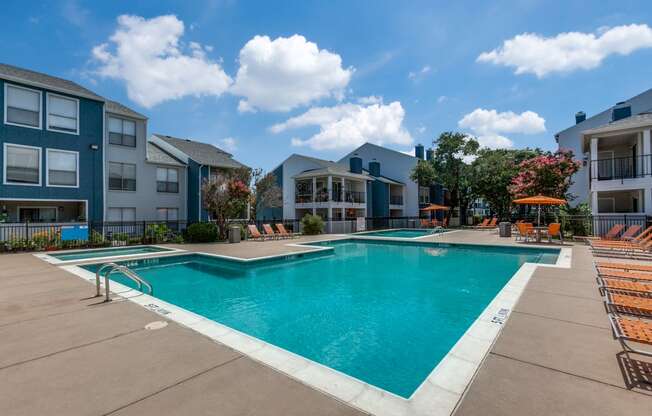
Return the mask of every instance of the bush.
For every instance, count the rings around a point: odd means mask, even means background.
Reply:
[[[306,214],[301,221],[303,229],[303,234],[310,235],[315,235],[323,233],[324,229],[324,223],[321,217],[317,215]]]
[[[190,225],[187,229],[187,236],[189,241],[193,243],[200,243],[213,242],[217,240],[218,236],[218,229],[216,225],[212,223],[197,223]]]

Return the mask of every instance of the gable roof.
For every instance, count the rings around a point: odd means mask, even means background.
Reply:
[[[292,154],[287,160],[293,158],[301,158],[310,161],[319,165],[319,168],[305,170],[294,176],[294,178],[300,178],[311,177],[317,175],[336,175],[354,177],[361,179],[374,180],[378,180],[385,183],[397,185],[404,185],[403,183],[382,175],[378,177],[375,177],[370,174],[368,170],[362,169],[362,174],[357,174],[350,171],[350,167],[346,164],[339,162],[335,162],[308,156],[297,154]]]
[[[154,134],[154,135],[168,144],[176,148],[185,154],[191,159],[200,164],[216,167],[231,168],[239,168],[247,166],[235,160],[231,154],[213,145],[187,139],[178,138],[166,135]]]
[[[82,97],[104,102],[104,98],[72,81],[52,76],[38,72],[5,64],[0,63],[0,78],[6,79],[24,84]]]
[[[595,128],[586,130],[581,133],[584,135],[589,135],[614,132],[622,130],[632,129],[650,126],[652,125],[652,108],[650,110],[613,122],[602,125]]]
[[[147,142],[146,157],[146,161],[152,163],[157,164],[161,164],[177,166],[186,166],[186,164],[180,161],[155,144],[148,140]]]
[[[416,157],[399,151],[382,146],[368,142],[367,142],[352,151],[339,161],[341,161],[365,147],[371,147],[388,153],[392,153],[400,156],[409,158],[416,159]]]
[[[147,117],[124,105],[115,101],[110,100],[106,99],[105,106],[106,111],[115,114],[122,115],[137,119],[145,120],[149,119]]]

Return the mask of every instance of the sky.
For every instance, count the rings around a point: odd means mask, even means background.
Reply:
[[[429,146],[441,132],[458,131],[477,137],[482,146],[497,148],[537,147],[555,151],[554,134],[574,124],[574,114],[580,110],[592,115],[652,87],[652,3],[648,1],[589,2],[571,0],[466,2],[402,1],[194,1],[18,1],[3,1],[2,62],[73,80],[103,96],[120,102],[150,117],[148,131],[213,143],[249,166],[270,170],[294,152],[335,161],[366,141],[411,153],[417,142]]]

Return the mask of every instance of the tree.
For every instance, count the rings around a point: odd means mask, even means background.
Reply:
[[[474,195],[483,199],[488,203],[491,210],[501,219],[507,218],[510,214],[513,197],[510,188],[513,179],[519,172],[519,164],[525,160],[542,154],[541,149],[522,149],[517,150],[507,149],[489,149],[485,148],[478,151],[478,155],[471,165],[469,181]]]
[[[252,190],[250,198],[251,214],[251,218],[257,218],[257,211],[267,208],[279,208],[283,206],[283,197],[282,190],[278,184],[278,179],[274,173],[272,172],[265,174],[262,169],[254,169],[252,173]]]
[[[210,212],[218,228],[219,236],[222,240],[226,238],[226,224],[228,219],[235,218],[245,211],[251,193],[248,185],[251,179],[251,171],[246,168],[240,168],[221,171],[202,182],[202,202],[205,209]]]
[[[452,132],[445,132],[432,142],[436,147],[431,161],[419,162],[411,174],[411,178],[423,185],[429,185],[434,182],[438,182],[448,189],[451,195],[451,205],[455,207],[459,206],[462,218],[472,198],[471,191],[468,180],[469,166],[464,159],[477,153],[479,145],[475,139],[462,133]],[[430,166],[421,166],[425,164]]]
[[[574,199],[574,195],[568,193],[568,189],[572,184],[571,176],[581,168],[581,162],[573,159],[573,152],[569,150],[560,150],[554,153],[548,153],[531,158],[523,161],[518,165],[520,171],[513,179],[509,189],[514,198],[518,198],[537,195],[543,195],[570,200]]]

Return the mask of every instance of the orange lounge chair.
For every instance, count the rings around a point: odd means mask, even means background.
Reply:
[[[484,229],[492,229],[496,227],[497,222],[497,218],[495,217],[491,219],[491,221],[486,225],[480,225],[479,228]]]
[[[644,283],[625,280],[608,278],[601,278],[599,277],[597,278],[601,292],[605,295],[607,290],[619,292],[627,292],[647,294],[652,294],[652,282],[648,283]]]
[[[652,274],[645,273],[641,272],[632,272],[612,269],[608,269],[597,267],[597,271],[599,276],[605,278],[610,278],[631,280],[638,281],[652,282]]]
[[[476,226],[479,227],[486,227],[488,224],[490,220],[487,218],[485,218],[481,223]]]
[[[632,352],[648,356],[652,356],[652,351],[648,350],[643,350],[638,347],[631,346],[628,342],[634,342],[642,344],[652,345],[652,322],[646,320],[620,316],[615,314],[609,314],[609,319],[615,336],[619,341],[626,352]]]
[[[641,227],[636,225],[631,227],[623,236],[621,240],[595,240],[593,241],[589,240],[589,244],[594,248],[626,247],[638,245],[641,243],[649,241],[652,237],[652,225],[635,237],[627,235],[630,230],[634,229],[633,235]]]
[[[298,237],[299,234],[295,233],[292,233],[288,232],[282,223],[278,223],[276,224],[275,224],[277,231],[278,234],[283,237],[287,238],[291,238]]]
[[[265,238],[259,231],[256,226],[257,225],[251,224],[247,226],[249,234],[249,239],[256,240],[264,240]]]
[[[616,224],[600,239],[605,240],[612,240],[616,239],[625,226],[622,224]]]
[[[535,233],[533,228],[533,224],[521,222],[521,223],[516,224],[521,239],[526,242],[531,238],[536,238]]]
[[[275,233],[270,224],[263,224],[263,231],[266,237],[274,239],[279,238],[281,237]]]
[[[448,217],[444,217],[442,224],[443,229],[444,228],[448,228]]]
[[[630,314],[639,315],[652,316],[652,298],[648,297],[627,295],[625,294],[615,293],[607,291],[604,299],[609,309],[623,313]]]
[[[596,262],[596,267],[607,269],[618,269],[626,271],[633,271],[652,272],[652,265],[643,264],[625,263],[600,262],[599,262]]]

